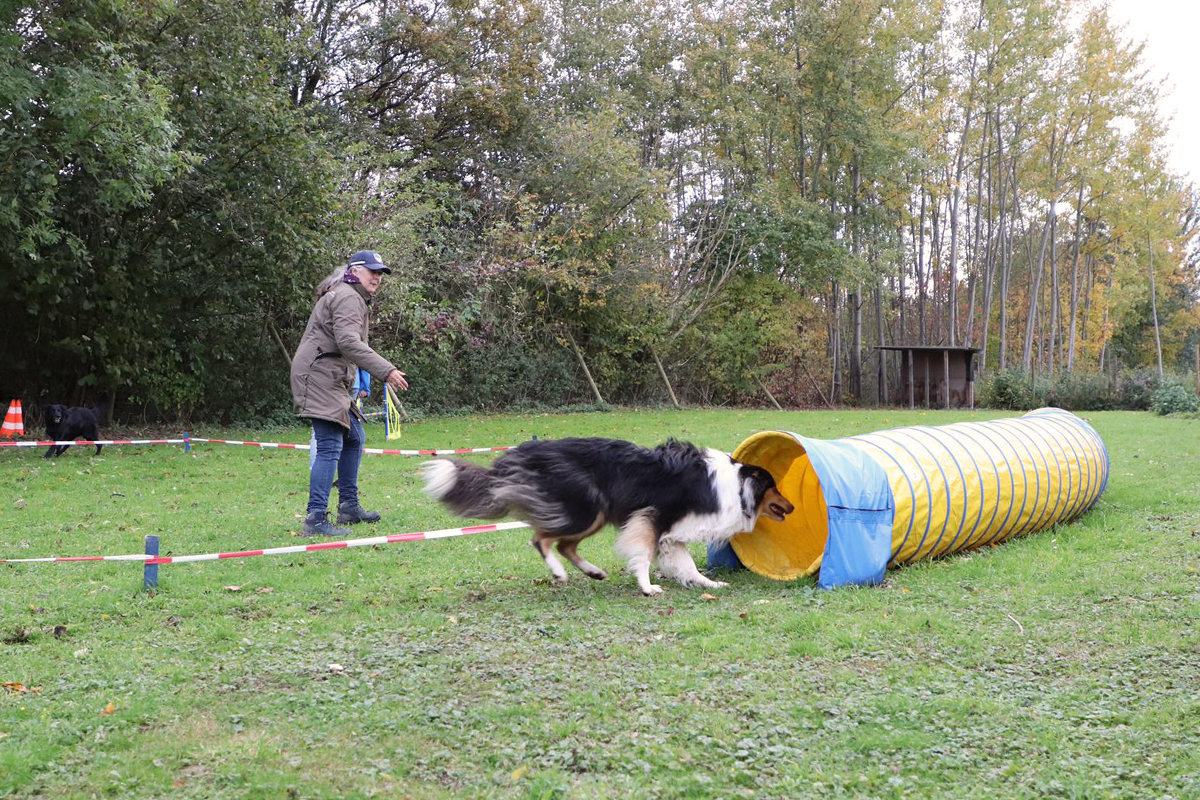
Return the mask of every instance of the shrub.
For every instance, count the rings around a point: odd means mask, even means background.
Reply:
[[[1137,369],[1129,371],[1122,371],[1118,378],[1118,386],[1114,398],[1116,408],[1128,410],[1146,410],[1150,408],[1151,398],[1159,383],[1156,371],[1148,369]]]
[[[1178,376],[1169,376],[1161,382],[1155,370],[1146,368],[1124,369],[1110,376],[1078,373],[1057,375],[1052,380],[1042,376],[1032,376],[1015,369],[1004,370],[980,377],[977,389],[977,403],[983,407],[1012,410],[1027,410],[1045,406],[1052,406],[1074,411],[1117,410],[1154,410],[1158,413],[1198,412],[1190,403],[1200,402],[1189,382]]]
[[[1151,396],[1150,407],[1156,415],[1165,415],[1175,413],[1192,413],[1200,411],[1200,399],[1189,385],[1172,381],[1163,383]]]
[[[1097,374],[1082,374],[1077,373],[1058,376],[1049,391],[1047,404],[1068,410],[1077,411],[1108,410],[1114,406],[1109,380],[1105,376]]]
[[[981,381],[978,393],[978,403],[983,407],[1014,410],[1027,410],[1037,407],[1033,382],[1030,376],[1018,370],[1009,369],[994,373]]]

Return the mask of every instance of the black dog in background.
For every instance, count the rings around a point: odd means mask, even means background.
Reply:
[[[68,441],[80,438],[90,441],[99,440],[99,418],[103,409],[92,409],[80,407],[70,407],[60,404],[51,404],[43,408],[47,436],[53,441]],[[61,455],[70,445],[51,445],[44,455],[45,458]],[[103,445],[96,445],[96,455],[100,454]]]

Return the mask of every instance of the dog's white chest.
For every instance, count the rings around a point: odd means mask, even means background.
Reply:
[[[755,520],[746,516],[741,495],[741,484],[737,465],[732,462],[728,455],[711,448],[706,454],[713,488],[716,495],[718,510],[712,513],[686,515],[660,536],[660,541],[671,543],[716,542],[727,540],[736,534],[752,530]]]
[[[719,542],[728,539],[737,534],[751,530],[753,526],[752,521],[748,521],[739,508],[710,514],[690,514],[681,519],[660,537],[660,541],[667,543]]]

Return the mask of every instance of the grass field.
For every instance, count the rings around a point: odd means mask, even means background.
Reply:
[[[161,566],[158,592],[141,592],[141,564],[0,564],[0,796],[27,798],[830,798],[1200,798],[1200,421],[1108,411],[1084,415],[1105,440],[1112,463],[1107,491],[1095,509],[1077,522],[991,548],[892,571],[881,588],[817,591],[811,579],[779,584],[742,571],[711,601],[671,583],[658,598],[643,598],[615,558],[611,528],[585,543],[583,553],[613,575],[601,583],[572,572],[567,586],[552,586],[524,531],[302,554]],[[145,534],[161,535],[163,554],[179,555],[295,545],[306,498],[306,452],[197,444],[189,454],[176,446],[73,448],[57,460],[42,460],[40,450],[0,448],[0,558],[139,553]],[[511,445],[535,436],[602,435],[652,444],[672,435],[731,450],[752,432],[780,427],[824,439],[898,426],[1011,416],[996,412],[771,412],[720,410],[433,419],[407,425],[398,446],[412,449]],[[354,529],[357,537],[462,526],[419,493],[418,459],[373,455],[363,463],[364,504],[384,513],[383,523]],[[307,442],[307,428],[270,431],[193,431],[198,436]],[[369,446],[382,447],[382,426],[369,427]]]

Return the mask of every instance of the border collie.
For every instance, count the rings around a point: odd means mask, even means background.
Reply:
[[[529,522],[534,528],[532,543],[559,584],[568,578],[551,545],[587,576],[602,581],[608,573],[578,555],[577,544],[610,523],[620,529],[615,545],[645,596],[660,594],[662,587],[650,582],[650,569],[655,560],[661,573],[685,587],[719,588],[728,585],[702,576],[686,546],[694,542],[719,543],[753,529],[761,514],[780,522],[795,509],[779,492],[768,470],[734,461],[727,453],[671,439],[651,450],[623,440],[595,438],[529,441],[495,459],[490,469],[458,459],[435,459],[422,466],[426,493],[460,517],[492,519],[510,515]]]

